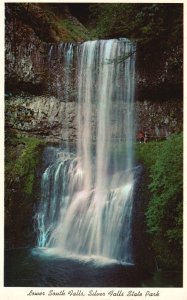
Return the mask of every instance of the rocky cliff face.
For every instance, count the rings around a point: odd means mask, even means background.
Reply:
[[[5,59],[6,57],[5,65],[6,91],[9,92],[9,91],[17,93],[28,90],[28,92],[34,93],[36,89],[40,92],[43,92],[44,86],[46,85],[44,80],[45,64],[45,46],[36,34],[33,29],[22,21],[17,18],[12,17],[12,10],[7,9],[7,16],[5,48]]]
[[[60,101],[56,98],[52,96],[47,97],[41,96],[32,97],[26,96],[28,97],[12,97],[6,101],[6,124],[8,129],[14,129],[23,133],[29,133],[33,135],[41,136],[46,137],[47,140],[52,142],[54,141],[56,142],[68,139],[72,142],[76,140],[76,129],[77,125],[76,120],[76,104],[72,102],[65,103]]]
[[[60,5],[58,10],[55,5],[41,4],[6,4],[6,92],[7,96],[6,115],[6,124],[7,128],[13,128],[19,131],[45,136],[50,140],[65,140],[69,132],[69,137],[72,142],[76,139],[76,114],[75,91],[68,85],[69,98],[65,100],[64,86],[66,70],[64,66],[64,60],[63,55],[59,56],[63,42],[73,41],[76,43],[90,38],[84,26],[71,15],[67,5]],[[155,138],[168,136],[171,133],[182,130],[182,90],[180,80],[175,78],[175,73],[169,61],[172,55],[172,61],[175,61],[175,57],[181,56],[181,48],[176,51],[171,49],[171,55],[164,53],[158,64],[150,59],[150,62],[145,64],[143,57],[143,52],[137,54],[137,74],[136,111],[138,124],[137,130],[147,131]],[[94,116],[92,122],[94,128]]]
[[[33,234],[33,210],[39,198],[39,186],[41,171],[36,170],[41,164],[41,148],[46,146],[46,142],[57,143],[68,140],[72,143],[76,143],[77,115],[76,91],[72,89],[73,84],[68,84],[64,90],[65,73],[64,58],[59,53],[64,42],[75,43],[90,39],[89,34],[82,24],[71,15],[67,5],[61,3],[58,7],[54,4],[20,3],[8,3],[6,7],[6,17],[5,60],[6,68],[5,73],[6,81],[5,114],[6,136],[6,163],[5,226],[7,247],[27,246],[35,241]],[[143,55],[137,54],[137,77],[136,110],[137,120],[135,121],[137,130],[147,131],[152,138],[157,139],[165,137],[175,132],[182,131],[182,95],[178,92],[182,90],[175,83],[181,81],[176,78],[172,79],[176,73],[172,70],[169,61],[170,57],[166,52],[158,64],[151,58],[149,64],[144,64]],[[96,107],[93,106],[91,122],[94,135],[96,126],[95,121]],[[173,51],[173,57],[178,56],[179,52]],[[75,68],[73,68],[73,82],[75,79]],[[67,90],[70,97],[66,97]],[[20,232],[22,232],[22,237],[20,240]]]
[[[154,139],[158,140],[161,138],[166,138],[171,134],[177,132],[181,132],[183,129],[183,108],[180,100],[173,99],[169,99],[166,101],[147,101],[147,100],[136,103],[136,110],[138,129],[144,132],[146,131],[149,135],[150,139]]]
[[[139,49],[137,52],[137,96],[140,101],[147,99],[155,101],[157,99],[175,99],[183,97],[183,51],[182,46],[178,47],[174,47],[169,50],[159,54],[155,53],[154,49],[150,49],[149,58],[145,57],[145,50]]]
[[[63,102],[52,96],[26,96],[18,97],[11,97],[6,102],[6,124],[7,128],[22,132],[29,133],[33,135],[46,137],[47,140],[53,142],[59,141],[60,142],[69,139],[70,142],[76,142],[77,122],[77,104],[74,102]],[[164,102],[153,102],[151,101],[137,102],[135,107],[137,118],[137,130],[147,131],[152,139],[159,139],[168,136],[173,133],[182,131],[182,107],[180,101],[173,100],[169,100]],[[96,109],[93,105],[92,113],[92,117],[90,121],[92,124],[93,132],[95,135],[96,129],[95,119]]]
[[[47,4],[43,5],[31,3],[19,3],[13,4],[6,4],[6,22],[5,51],[5,66],[6,92],[9,93],[19,94],[23,92],[36,95],[46,94],[48,91],[48,57],[50,45],[54,43],[73,41],[79,42],[90,38],[85,27],[75,18],[70,14],[66,5],[60,5],[60,10],[59,10],[51,4]]]

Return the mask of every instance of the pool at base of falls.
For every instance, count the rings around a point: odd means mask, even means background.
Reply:
[[[118,262],[106,260],[105,263],[93,263],[100,260],[93,257],[87,260],[79,257],[73,257],[53,255],[44,255],[45,251],[38,249],[28,249],[20,248],[5,251],[5,263],[4,286],[9,287],[147,287],[177,287],[182,286],[182,278],[181,274],[175,273],[159,273],[156,277],[147,273],[148,274],[142,274],[142,270],[136,266],[130,265],[124,265]]]
[[[118,265],[130,266],[134,266],[134,264],[129,262],[124,261],[120,261],[116,259],[111,258],[102,256],[100,255],[84,255],[73,253],[63,252],[61,248],[52,248],[40,247],[36,247],[38,248],[33,248],[32,253],[33,255],[37,255],[49,257],[56,257],[64,259],[70,259],[76,261],[80,261],[80,263],[88,263],[97,266],[97,267],[102,266],[115,264]]]

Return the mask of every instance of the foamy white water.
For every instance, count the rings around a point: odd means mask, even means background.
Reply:
[[[127,263],[133,263],[132,235],[132,218],[134,179],[133,168],[134,115],[135,65],[135,46],[126,39],[106,40],[86,42],[77,46],[76,52],[77,56],[77,86],[78,90],[77,135],[77,151],[74,156],[70,155],[68,148],[56,161],[45,170],[42,179],[42,197],[36,217],[38,226],[38,246],[56,249],[63,255],[71,255],[75,257],[100,257],[113,261],[123,261]],[[64,54],[68,57],[65,61],[67,70],[70,65],[68,58],[73,56],[73,48],[68,47]],[[116,59],[123,56],[128,57],[118,64]],[[70,80],[67,74],[66,80]],[[124,149],[120,153],[118,149]],[[96,113],[92,114],[95,109]]]

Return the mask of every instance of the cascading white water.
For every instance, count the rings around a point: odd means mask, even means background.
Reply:
[[[58,159],[45,170],[42,179],[42,197],[36,217],[38,226],[38,247],[57,248],[63,254],[105,257],[110,259],[114,259],[128,263],[133,263],[131,231],[134,180],[133,168],[134,115],[135,64],[135,45],[125,38],[119,40],[111,40],[91,41],[78,45],[76,49],[77,57],[77,86],[78,90],[77,135],[77,153],[71,154],[67,148],[64,152],[59,150]],[[70,47],[64,48],[66,69],[70,67],[69,53]],[[70,80],[68,72],[66,79]]]
[[[56,92],[57,98],[61,101],[65,102],[66,103],[65,110],[65,118],[67,121],[68,117],[68,104],[70,100],[72,92],[73,84],[73,68],[74,52],[74,48],[73,50],[74,45],[71,43],[62,43],[58,45],[51,45],[51,46],[49,50],[48,58],[49,74],[50,74],[49,78],[50,80],[49,87],[55,85],[55,87],[53,87]],[[65,134],[64,135],[66,142],[66,146],[68,152],[69,134],[68,122],[66,122],[67,126],[64,129]]]

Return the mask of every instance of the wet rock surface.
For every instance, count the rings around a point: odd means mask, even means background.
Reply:
[[[136,102],[136,109],[138,129],[140,131],[147,132],[150,139],[155,139],[166,138],[170,135],[175,132],[181,132],[183,129],[183,108],[181,100],[173,100],[172,99],[165,101],[158,101],[154,102],[152,101],[142,101]]]
[[[6,35],[5,39],[6,77],[6,91],[15,94],[19,94],[23,91],[35,95],[43,95],[47,94],[56,96],[57,93],[54,87],[63,72],[60,60],[57,68],[53,68],[51,73],[49,69],[49,53],[51,43],[58,44],[65,42],[82,42],[90,39],[89,34],[85,27],[72,15],[66,3],[59,6],[44,4],[28,3],[22,4],[6,4]],[[183,52],[182,45],[170,49],[161,53],[155,53],[153,44],[151,49],[143,49],[137,45],[136,76],[136,95],[139,101],[144,101],[144,99],[149,99],[154,101],[157,99],[173,99],[182,98],[183,72]]]
[[[46,136],[50,139],[54,140],[54,138],[59,139],[66,140],[67,138],[71,141],[76,138],[76,114],[75,103],[71,102],[67,103],[59,101],[56,97],[46,97],[38,96],[36,97],[14,97],[10,99],[6,102],[6,126],[23,132],[28,132],[32,133],[36,135]]]
[[[25,132],[40,136],[45,136],[50,140],[68,140],[72,142],[76,140],[77,124],[77,112],[78,108],[76,102],[63,102],[52,96],[26,96],[12,97],[6,100],[6,107],[5,111],[6,115],[6,128],[14,129],[18,131]],[[165,138],[173,133],[182,131],[183,126],[182,123],[183,110],[181,100],[169,100],[171,101],[156,102],[148,101],[140,102],[136,102],[135,108],[137,117],[136,121],[138,125],[137,130],[146,131],[149,135],[150,139],[156,139]],[[93,104],[92,117],[90,121],[92,125],[93,135],[96,135],[96,126],[95,122],[96,108]],[[113,131],[115,134],[115,125]]]

